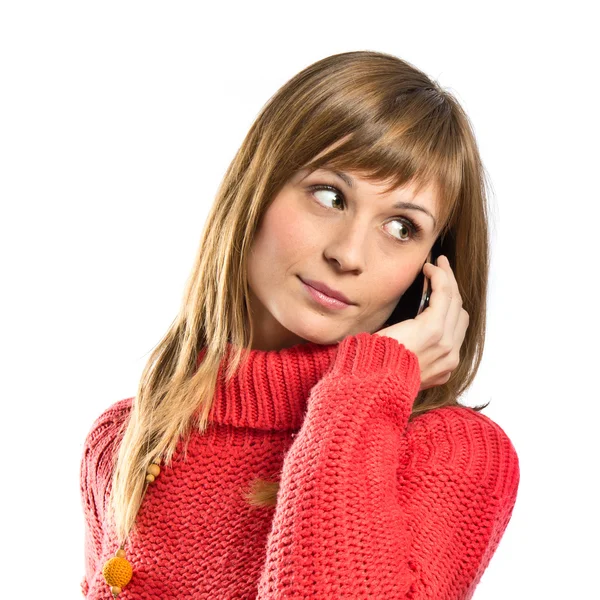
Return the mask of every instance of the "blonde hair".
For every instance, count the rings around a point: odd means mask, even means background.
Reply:
[[[188,440],[192,426],[202,433],[206,432],[219,366],[230,341],[236,346],[226,372],[227,382],[252,346],[254,334],[249,316],[249,291],[246,273],[247,258],[262,216],[283,185],[300,169],[312,170],[327,164],[330,168],[358,170],[374,181],[391,180],[390,190],[408,183],[423,185],[434,180],[438,187],[439,230],[470,320],[460,354],[461,362],[447,383],[419,392],[410,418],[441,406],[459,406],[457,398],[469,387],[479,367],[484,347],[488,269],[488,229],[484,171],[469,119],[454,98],[415,67],[393,55],[371,51],[352,51],[329,56],[305,68],[281,87],[263,107],[226,172],[205,223],[193,268],[186,284],[179,312],[147,361],[114,454],[115,462],[109,508],[120,543],[134,526],[148,465],[157,459],[168,466],[180,439]],[[279,483],[257,479],[245,499],[253,506],[275,505]],[[206,350],[201,363],[197,363],[201,349]]]

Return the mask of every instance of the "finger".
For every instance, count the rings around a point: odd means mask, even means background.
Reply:
[[[449,279],[452,289],[452,297],[446,318],[445,324],[444,339],[447,340],[447,343],[453,345],[454,336],[459,320],[462,307],[462,299],[455,276],[448,259],[445,255],[444,255],[439,258],[440,266],[446,273]]]
[[[447,355],[446,359],[448,360],[448,368],[452,371],[457,368],[460,363],[460,353],[466,334],[469,322],[469,314],[463,309],[461,309],[457,325],[453,333],[452,344],[452,351]]]
[[[468,328],[470,319],[469,315],[467,311],[463,309],[460,310],[459,318],[454,334],[454,340],[455,346],[459,349],[462,345],[466,336],[466,332]]]
[[[422,314],[431,320],[432,328],[439,333],[440,339],[445,331],[445,322],[452,298],[452,288],[446,271],[440,266],[436,266],[431,263],[426,263],[423,268],[423,273],[429,278],[431,285],[431,294],[428,307],[424,310]]]

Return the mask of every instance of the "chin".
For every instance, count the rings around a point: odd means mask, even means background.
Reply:
[[[310,342],[318,344],[325,344],[329,343],[326,336],[323,335],[323,327],[316,328],[312,331],[307,327],[305,322],[302,327],[296,328],[286,327],[289,333],[290,339],[293,337],[298,338],[297,343],[301,343]]]
[[[322,333],[314,335],[302,335],[300,336],[306,340],[304,341],[322,345],[329,345],[338,343],[349,334],[345,332],[340,335],[325,335]]]

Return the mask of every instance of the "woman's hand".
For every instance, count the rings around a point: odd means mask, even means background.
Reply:
[[[418,356],[421,373],[421,391],[448,382],[452,372],[459,365],[459,352],[465,336],[469,321],[469,315],[462,307],[462,301],[452,269],[445,255],[438,257],[437,266],[427,262],[423,268],[423,272],[431,281],[432,290],[428,307],[415,318],[405,320],[375,332],[374,335],[384,335],[395,339]]]

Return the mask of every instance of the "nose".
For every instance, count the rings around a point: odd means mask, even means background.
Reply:
[[[359,222],[349,228],[346,226],[340,226],[338,231],[326,245],[324,253],[328,261],[334,261],[338,264],[338,268],[343,271],[352,271],[363,272],[365,262],[366,226],[362,227]]]

